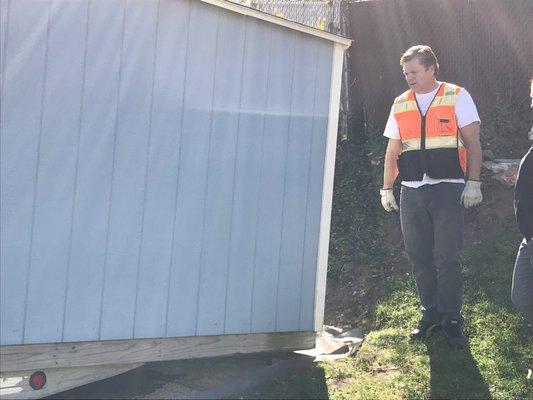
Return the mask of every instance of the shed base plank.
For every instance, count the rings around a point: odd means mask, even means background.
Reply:
[[[29,384],[29,377],[37,370],[16,371],[4,372],[0,373],[0,398],[5,399],[35,399],[40,398],[93,382],[111,377],[128,371],[143,365],[142,363],[136,363],[132,364],[105,365],[82,367],[54,368],[50,368],[38,369],[46,373],[46,384],[41,390],[33,390]]]
[[[17,345],[0,346],[0,371],[20,371],[47,368],[59,368],[102,365],[139,363],[153,361],[160,361],[186,359],[283,350],[298,350],[314,348],[316,333],[312,332],[294,332],[204,336],[151,339],[141,339],[43,344]]]

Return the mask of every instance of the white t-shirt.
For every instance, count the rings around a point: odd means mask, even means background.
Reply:
[[[455,108],[455,112],[458,128],[461,128],[474,122],[481,122],[475,105],[472,98],[466,89],[462,88],[458,96]],[[424,174],[422,181],[402,181],[402,185],[414,188],[427,184],[437,184],[443,182],[460,183],[464,183],[464,179],[433,179]],[[383,136],[393,139],[401,139],[396,119],[394,116],[393,107],[391,107],[390,114],[384,132]],[[425,115],[434,97],[440,86],[441,82],[436,82],[440,85],[431,92],[424,94],[415,94],[418,104],[423,115]]]

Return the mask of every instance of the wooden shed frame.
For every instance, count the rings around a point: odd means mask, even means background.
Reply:
[[[24,392],[26,398],[39,397],[82,384],[92,380],[105,378],[135,367],[144,362],[182,359],[279,350],[293,350],[314,347],[316,332],[323,329],[327,269],[334,173],[342,72],[344,51],[352,44],[349,39],[293,22],[241,5],[222,0],[199,0],[205,3],[324,39],[333,42],[333,50],[324,170],[315,288],[314,317],[314,331],[240,334],[142,339],[110,340],[101,341],[8,345],[0,345],[0,370],[3,375],[16,372],[20,375],[26,376],[35,369],[50,369],[109,366],[109,371],[98,374],[93,371],[88,374],[93,377],[81,383],[69,382],[67,386],[29,394]]]

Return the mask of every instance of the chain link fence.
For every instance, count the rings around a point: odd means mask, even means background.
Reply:
[[[242,4],[276,16],[318,29],[337,34],[341,33],[341,16],[340,9],[342,0],[245,0],[230,0],[236,3]]]

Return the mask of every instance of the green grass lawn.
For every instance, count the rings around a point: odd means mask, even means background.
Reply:
[[[481,242],[475,244],[464,253],[463,261],[465,282],[463,311],[465,318],[465,332],[469,338],[469,348],[462,350],[449,348],[441,331],[424,343],[413,343],[407,337],[419,318],[419,306],[412,277],[404,272],[390,277],[384,282],[386,295],[376,301],[367,311],[373,330],[368,333],[360,350],[355,357],[333,362],[319,362],[312,368],[269,383],[246,394],[242,398],[320,398],[343,399],[423,399],[427,398],[498,399],[533,399],[533,381],[527,379],[528,369],[533,369],[533,337],[523,318],[516,312],[510,300],[510,292],[513,264],[520,239],[513,225],[499,227]]]

